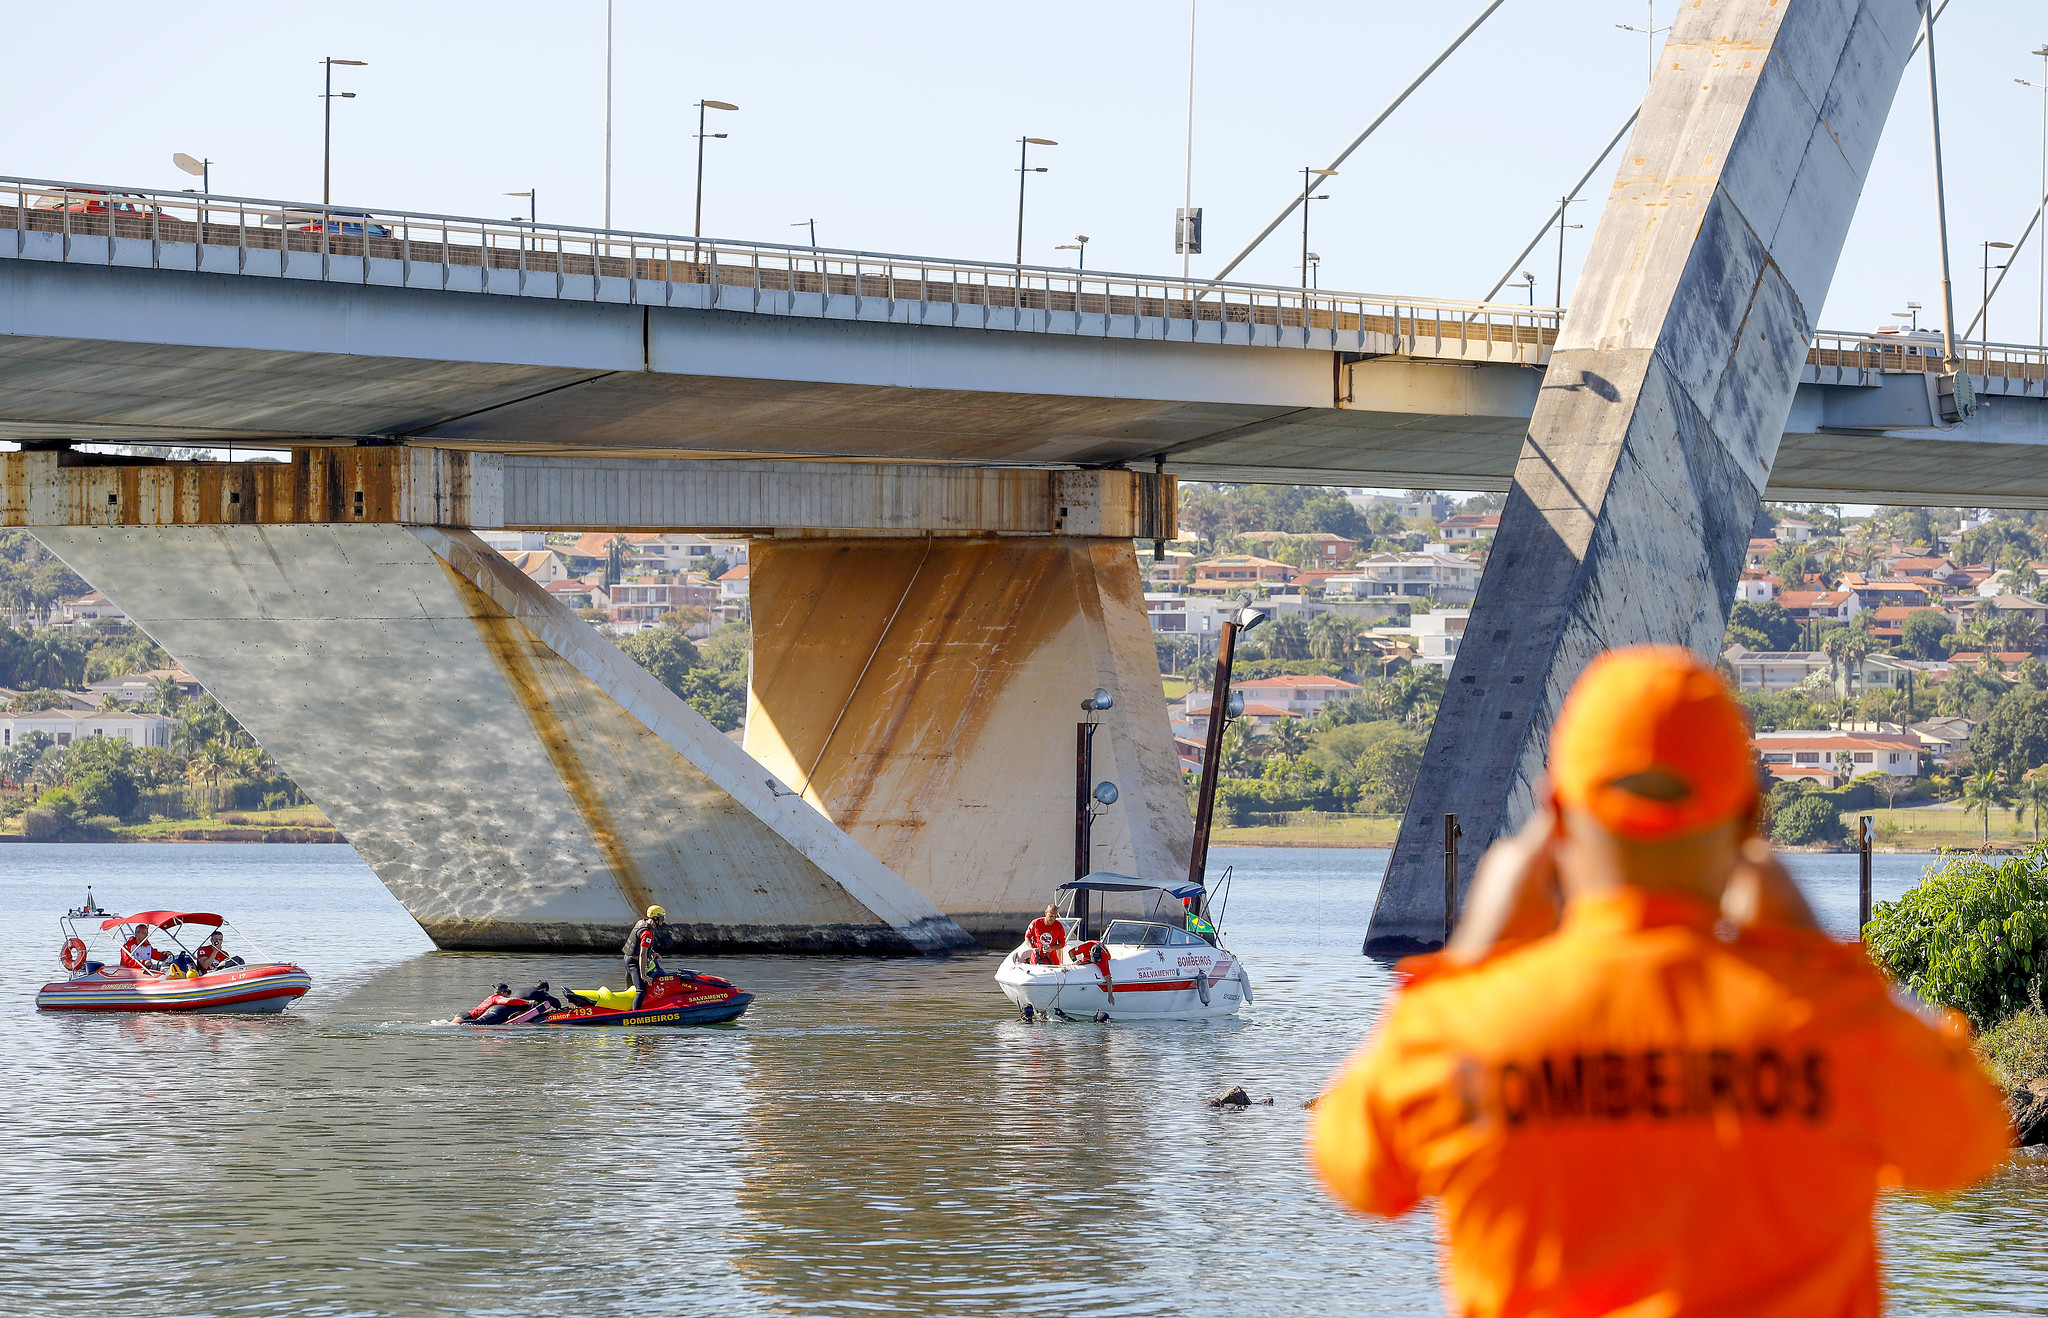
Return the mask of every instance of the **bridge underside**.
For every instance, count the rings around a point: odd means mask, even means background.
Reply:
[[[1544,377],[1535,367],[1391,357],[1352,361],[1330,352],[771,318],[671,308],[508,301],[469,295],[0,260],[0,439],[259,446],[395,443],[539,455],[853,460],[970,465],[1154,467],[1191,480],[1507,489]],[[1765,497],[2035,507],[2048,500],[2048,407],[2039,385],[1992,396],[1967,428],[1934,425],[1922,375],[1868,373],[1852,384],[1810,367],[1789,418]]]

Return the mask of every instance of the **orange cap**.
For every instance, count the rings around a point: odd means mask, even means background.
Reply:
[[[1736,817],[1754,805],[1757,795],[1747,722],[1720,676],[1688,650],[1669,646],[1637,646],[1608,651],[1587,667],[1568,696],[1550,740],[1549,778],[1558,804],[1590,812],[1613,833],[1646,843],[1693,834]]]

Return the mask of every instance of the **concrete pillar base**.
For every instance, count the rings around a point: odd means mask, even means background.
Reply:
[[[1183,877],[1192,843],[1191,820],[1166,713],[1134,549],[1128,541],[1002,539],[756,540],[750,554],[754,652],[746,746],[752,754],[971,933],[994,945],[1011,944],[1074,870],[1075,725],[1083,698],[1100,685],[1117,697],[1095,738],[1094,777],[1116,782],[1122,795],[1095,822],[1092,867],[1154,879]]]
[[[444,948],[613,950],[648,903],[668,908],[677,950],[920,953],[974,945],[932,904],[794,795],[777,795],[767,770],[470,533],[387,525],[66,528],[38,531],[38,538],[112,599],[207,686],[323,808],[436,943]]]

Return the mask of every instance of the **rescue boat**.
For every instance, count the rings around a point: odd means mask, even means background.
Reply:
[[[1055,900],[1059,936],[1051,948],[1028,939],[1006,957],[994,978],[1024,1016],[1100,1020],[1187,1019],[1233,1015],[1252,999],[1251,982],[1243,964],[1226,948],[1208,915],[1208,892],[1199,884],[1164,885],[1117,874],[1098,873],[1061,885]],[[1076,914],[1076,896],[1094,892],[1153,894],[1153,918],[1113,918],[1092,938],[1085,914]]]
[[[638,1009],[633,1008],[634,992],[603,989],[570,992],[570,1001],[559,1010],[535,1006],[490,1026],[464,1022],[478,1028],[541,1027],[653,1027],[709,1025],[737,1019],[751,1003],[754,997],[721,977],[682,970],[649,977],[647,994]]]
[[[58,958],[70,977],[44,985],[35,998],[38,1009],[57,1011],[180,1012],[203,1013],[278,1013],[311,989],[310,975],[296,964],[254,959],[224,951],[225,963],[202,971],[199,964],[213,961],[213,955],[185,946],[178,932],[202,929],[235,932],[238,943],[254,947],[220,915],[205,912],[153,911],[118,917],[96,906],[89,890],[85,904],[59,918],[64,934]],[[160,933],[177,950],[155,949],[151,939]],[[122,954],[136,946],[153,948],[155,955]]]

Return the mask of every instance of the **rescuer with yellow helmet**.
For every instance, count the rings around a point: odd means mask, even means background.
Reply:
[[[633,926],[622,946],[622,958],[625,962],[628,979],[635,991],[634,1010],[640,1009],[647,992],[647,981],[661,972],[659,945],[666,922],[666,910],[658,904],[648,906],[644,917]]]
[[[1462,920],[1446,951],[1404,962],[1405,983],[1368,1046],[1315,1105],[1311,1158],[1331,1194],[1360,1211],[1392,1217],[1434,1197],[1448,1244],[1447,1311],[1478,1318],[1509,1314],[1743,1314],[1755,1318],[1878,1314],[1881,1302],[1872,1215],[1880,1186],[1956,1191],[2003,1164],[2010,1135],[1998,1092],[1972,1058],[1966,1024],[1952,1011],[1927,1020],[1897,1004],[1859,946],[1831,941],[1756,830],[1759,802],[1746,721],[1718,674],[1684,649],[1638,646],[1601,655],[1578,680],[1551,736],[1548,778],[1528,826],[1491,848],[1476,871]]]

